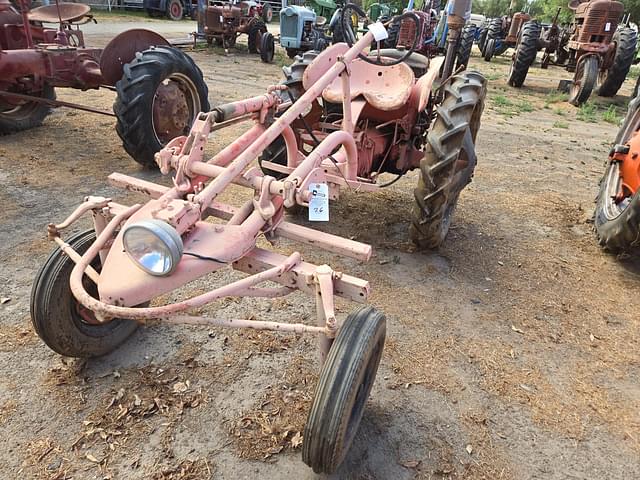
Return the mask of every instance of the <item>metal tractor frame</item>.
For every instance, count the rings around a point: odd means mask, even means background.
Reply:
[[[442,185],[427,196],[421,189],[418,204],[429,204],[420,226],[426,229],[437,213],[439,227],[448,226],[459,192],[469,180],[475,166],[474,141],[482,112],[486,81],[476,72],[450,78],[453,62],[435,58],[426,73],[417,81],[404,61],[414,53],[410,49],[397,59],[363,56],[363,52],[386,32],[378,22],[351,47],[341,42],[325,50],[304,70],[303,93],[297,98],[287,100],[288,87],[282,84],[269,87],[264,95],[222,105],[199,115],[188,135],[175,138],[155,156],[162,173],[175,172],[171,188],[119,174],[111,174],[110,183],[151,197],[145,204],[126,206],[103,197],[89,197],[63,223],[48,226],[48,235],[58,246],[38,275],[32,289],[31,312],[35,330],[50,348],[67,356],[93,356],[107,353],[123,342],[138,324],[163,323],[245,328],[317,335],[322,366],[318,386],[305,427],[302,459],[317,472],[331,473],[340,465],[355,435],[382,356],[386,327],[384,316],[371,307],[360,308],[343,320],[337,316],[334,299],[338,297],[364,304],[369,296],[369,282],[321,265],[306,263],[298,252],[283,255],[257,245],[262,236],[272,244],[281,237],[365,262],[373,250],[369,245],[286,222],[283,209],[303,205],[314,215],[328,213],[328,196],[334,197],[340,188],[369,191],[384,187],[360,171],[377,147],[391,139],[387,159],[406,171],[417,165],[415,148],[432,125],[422,112],[440,112],[431,130],[445,156],[436,164],[421,164],[429,179]],[[268,321],[220,318],[188,313],[224,297],[282,297],[299,290],[316,298],[317,325]],[[308,141],[323,135],[311,150],[297,143],[297,128],[320,97],[342,109],[341,120],[327,133],[311,130]],[[151,300],[222,269],[233,269],[247,276],[193,297],[161,306],[148,306]],[[207,160],[204,152],[210,134],[245,120],[254,123],[239,138]],[[272,163],[267,167],[286,172],[277,179],[250,165],[280,138],[284,140],[285,164]],[[233,184],[248,189],[253,195],[239,208],[220,202],[220,194]],[[63,240],[61,233],[84,215],[93,216],[94,230]],[[371,131],[362,132],[360,117],[368,104],[371,108]],[[443,67],[443,98],[440,102],[432,84]],[[378,139],[371,134],[395,124],[395,135]],[[358,6],[349,6],[363,16]]]
[[[40,125],[54,107],[67,107],[115,117],[117,121],[116,129],[123,142],[125,150],[139,163],[147,165],[154,163],[154,155],[168,140],[188,131],[198,112],[209,107],[207,88],[199,69],[187,55],[171,47],[163,37],[151,31],[140,29],[126,31],[117,36],[103,49],[86,47],[80,25],[92,20],[89,7],[83,4],[62,3],[30,10],[26,0],[21,0],[21,13],[17,12],[7,0],[0,0],[0,130],[0,134],[10,134]],[[55,87],[85,90],[107,87],[118,91],[113,113],[55,99]],[[59,28],[46,28],[47,23],[57,23]]]
[[[624,81],[634,60],[637,43],[637,32],[627,25],[619,25],[624,9],[622,3],[614,0],[594,0],[583,2],[576,0],[568,6],[574,11],[574,19],[569,29],[560,29],[557,24],[558,12],[550,29],[544,33],[538,22],[529,22],[524,25],[518,39],[518,44],[512,59],[512,64],[508,82],[515,87],[523,86],[529,67],[534,63],[538,49],[545,49],[542,59],[542,68],[552,65],[562,66],[575,75],[572,82],[561,81],[561,89],[564,84],[569,83],[569,102],[577,107],[588,100],[593,90],[597,88],[597,95],[607,97],[613,96],[618,92]]]

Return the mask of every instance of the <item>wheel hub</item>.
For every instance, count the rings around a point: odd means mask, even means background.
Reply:
[[[153,117],[156,134],[161,142],[164,143],[173,138],[183,135],[190,125],[191,115],[187,97],[176,81],[171,80],[167,83],[161,84],[156,92],[154,103]]]

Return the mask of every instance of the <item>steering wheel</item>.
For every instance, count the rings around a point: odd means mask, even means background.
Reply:
[[[362,54],[358,54],[358,58],[370,64],[381,66],[392,66],[403,62],[408,59],[413,52],[417,49],[420,38],[420,19],[412,12],[408,11],[398,16],[392,17],[389,21],[385,23],[385,27],[393,23],[400,22],[406,18],[415,23],[415,29],[416,35],[412,45],[401,58],[390,61],[383,61],[378,55],[378,58],[372,58]],[[351,12],[355,12],[359,18],[366,18],[371,23],[373,23],[367,16],[365,12],[357,5],[349,3],[342,8],[340,20],[345,39],[347,44],[352,47],[356,41],[356,37],[351,24]]]

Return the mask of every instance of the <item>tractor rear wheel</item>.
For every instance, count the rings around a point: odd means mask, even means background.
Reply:
[[[72,357],[93,357],[107,354],[124,342],[138,327],[138,323],[131,320],[115,319],[103,324],[98,323],[93,314],[76,300],[70,289],[70,276],[75,264],[60,248],[55,248],[38,273],[32,288],[30,303],[31,319],[35,331],[48,347],[62,355]],[[72,236],[67,242],[80,254],[84,254],[96,239],[94,230],[88,230]],[[85,288],[91,294],[97,297],[97,287],[88,277],[84,277]],[[100,260],[98,256],[91,264],[96,270],[100,271]]]
[[[145,51],[137,53],[134,60],[124,66],[122,79],[116,83],[117,97],[113,107],[117,118],[116,130],[123,142],[124,148],[133,159],[145,167],[156,167],[154,155],[173,138],[188,134],[195,118],[201,112],[209,111],[208,90],[201,71],[190,57],[178,49],[167,47],[153,47]]]
[[[634,192],[623,187],[621,172],[624,161],[633,161],[632,157],[621,162],[616,160],[608,161],[606,170],[600,184],[600,188],[596,201],[596,206],[593,220],[598,243],[606,250],[615,254],[625,253],[636,254],[640,253],[640,189]],[[640,98],[634,98],[630,103],[627,115],[620,129],[615,142],[618,145],[624,145],[633,141],[637,145],[637,138],[640,127]],[[637,176],[638,168],[626,169],[630,173],[632,169]],[[639,179],[635,178],[633,183],[637,184]],[[625,183],[631,179],[625,178]]]
[[[446,237],[460,192],[471,180],[476,165],[475,148],[475,140],[480,124],[486,93],[486,80],[479,72],[467,71],[454,76],[450,84],[446,86],[444,100],[437,108],[437,117],[427,136],[427,144],[424,157],[420,163],[420,173],[417,187],[414,191],[416,204],[413,209],[413,219],[409,232],[410,239],[419,247],[432,249],[438,247]]]
[[[541,25],[534,21],[529,21],[524,24],[520,33],[519,41],[516,50],[513,55],[510,71],[508,79],[508,84],[518,88],[522,86],[526,78],[529,68],[534,62],[536,58],[538,47],[538,42],[541,32]]]
[[[386,320],[383,314],[370,306],[364,306],[350,314],[338,332],[322,369],[313,401],[304,430],[302,452],[302,460],[317,473],[333,473],[342,462],[355,436],[362,418],[366,403],[374,383],[383,350],[386,333]]]
[[[263,20],[257,17],[256,17],[251,24],[248,30],[248,49],[250,53],[258,53],[261,45],[262,36],[267,32],[266,26]]]
[[[637,39],[637,35],[636,31],[630,28],[624,28],[615,32],[613,36],[613,41],[616,45],[615,55],[611,66],[605,73],[604,79],[601,83],[597,92],[599,96],[609,97],[613,96],[618,92],[626,78],[632,64],[635,58]]]
[[[49,105],[35,101],[23,103],[17,106],[12,106],[8,105],[4,107],[0,103],[0,135],[4,135],[14,133],[36,127],[41,125],[43,121],[51,112],[51,108]],[[54,88],[46,83],[41,92],[29,92],[30,95],[54,101],[56,97]]]
[[[181,0],[170,0],[167,5],[167,9],[166,11],[167,17],[171,20],[176,21],[181,21],[184,15],[184,7]]]
[[[597,82],[599,60],[597,56],[593,55],[582,55],[578,61],[574,77],[573,83],[570,89],[569,103],[575,106],[579,106],[586,102],[590,96]]]
[[[466,24],[461,32],[456,57],[456,71],[461,66],[467,67],[474,41],[476,32],[476,27],[472,24]]]
[[[490,21],[488,26],[485,40],[483,44],[482,53],[484,55],[488,40],[493,39],[497,39],[502,37],[502,18],[495,18]]]
[[[387,32],[388,36],[387,39],[383,40],[382,43],[381,48],[396,48],[397,46],[398,39],[400,28],[400,21],[396,21],[390,25]]]

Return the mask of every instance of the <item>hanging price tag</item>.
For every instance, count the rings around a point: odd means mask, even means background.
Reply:
[[[314,183],[310,185],[309,190],[312,195],[309,201],[309,221],[322,221],[326,222],[329,221],[329,191],[327,183]]]
[[[374,38],[377,42],[387,39],[388,35],[387,31],[382,23],[376,22],[368,26],[368,30],[373,34]]]

